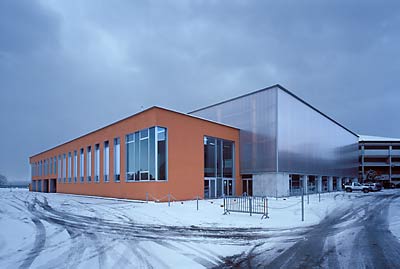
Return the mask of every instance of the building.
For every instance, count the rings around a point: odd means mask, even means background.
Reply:
[[[69,193],[137,199],[154,198],[165,201],[167,196],[177,200],[193,199],[197,196],[208,198],[220,197],[226,195],[253,195],[284,196],[298,194],[303,187],[305,192],[330,191],[340,189],[343,181],[357,179],[358,171],[358,136],[278,84],[261,90],[185,114],[157,107],[149,109],[29,158],[32,169],[32,191]]]
[[[136,199],[155,199],[165,201],[170,194],[170,199],[181,200],[193,199],[198,196],[203,197],[212,197],[226,195],[242,194],[239,182],[239,152],[237,146],[239,142],[239,130],[235,128],[207,120],[157,107],[153,107],[144,111],[56,147],[31,157],[30,162],[32,170],[32,190],[42,192],[53,192]],[[222,177],[218,186],[209,183],[217,181],[216,176]],[[208,180],[203,180],[205,172]],[[209,165],[215,161],[217,166]]]
[[[209,119],[240,128],[240,171],[244,190],[255,195],[282,196],[298,193],[303,186],[305,192],[330,191],[340,189],[343,181],[357,179],[358,155],[358,136],[351,131],[279,85],[275,85],[246,95],[193,111],[189,114]]]
[[[359,136],[359,178],[362,182],[371,181],[378,181],[382,183],[384,187],[393,187],[400,184],[400,139],[380,137],[370,136]]]

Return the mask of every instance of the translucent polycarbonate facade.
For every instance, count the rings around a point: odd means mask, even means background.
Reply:
[[[293,172],[311,175],[346,176],[357,177],[358,173],[358,137],[302,102],[285,91],[279,89],[278,94],[278,166],[280,172]]]
[[[351,132],[325,116],[279,86],[275,86],[192,112],[191,114],[235,127],[240,128],[240,166],[241,174],[254,174],[268,172],[286,172],[298,174],[333,176],[356,177],[358,173],[358,137]]]
[[[245,96],[239,98],[200,110],[190,113],[197,116],[233,126],[240,129],[240,166],[242,174],[250,173],[271,172],[276,170],[277,161],[276,152],[276,122],[277,116],[276,112],[277,104],[277,88],[272,89]]]

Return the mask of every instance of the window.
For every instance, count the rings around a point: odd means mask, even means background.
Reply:
[[[216,177],[216,142],[214,138],[206,137],[204,137],[204,176],[207,177]]]
[[[82,147],[80,150],[80,182],[83,183],[84,181],[84,150]]]
[[[114,141],[114,178],[115,182],[119,182],[120,180],[120,138],[115,138]]]
[[[167,142],[166,128],[158,127],[151,127],[153,128],[146,129],[126,135],[126,180],[129,181],[163,180],[167,180],[167,147],[166,140]]]
[[[62,177],[61,170],[62,172],[61,167],[61,155],[59,155],[58,158],[58,181],[61,182]]]
[[[167,148],[166,141],[167,137],[166,128],[158,127],[157,128],[157,179],[160,180],[165,180],[167,179],[166,174],[166,169],[167,157],[166,159],[167,153]]]
[[[225,195],[233,195],[234,191],[234,182],[233,178],[234,174],[234,142],[211,137],[204,137],[204,169],[205,185],[204,194],[206,198],[219,197]]]
[[[95,147],[95,182],[99,182],[100,168],[100,151],[99,144],[96,144]]]
[[[53,169],[53,174],[56,174],[57,172],[56,173],[57,169],[57,158],[56,155],[53,159],[53,163],[54,167],[53,166],[54,171]]]
[[[68,155],[68,182],[71,183],[71,178],[72,174],[71,176],[72,163],[71,152],[69,152]]]
[[[62,175],[63,179],[63,182],[66,183],[66,154],[63,154],[63,165],[62,163],[63,169],[63,177]]]
[[[91,158],[92,160],[91,155],[91,146],[88,146],[87,149],[87,182],[91,182],[91,173],[92,171],[91,172],[92,163]]]
[[[49,164],[50,168],[49,166],[50,171],[49,174],[52,175],[53,173],[53,158],[48,159],[50,160]]]
[[[104,143],[104,153],[103,157],[104,161],[103,167],[104,171],[104,181],[107,182],[109,181],[109,143],[110,142],[106,141]]]
[[[135,180],[136,175],[135,177],[136,172],[135,167],[135,134],[128,134],[126,137],[126,179],[127,181],[131,181]]]
[[[78,161],[77,152],[75,149],[74,154],[74,183],[77,183],[77,175]]]

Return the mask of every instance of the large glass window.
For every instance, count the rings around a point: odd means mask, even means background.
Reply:
[[[72,163],[71,152],[69,152],[68,155],[68,182],[71,183],[71,179],[72,175],[71,176]]]
[[[96,144],[95,147],[95,182],[99,182],[100,170],[100,148],[99,144]]]
[[[127,181],[131,181],[135,180],[135,172],[136,174],[135,165],[135,135],[133,134],[128,134],[126,137],[126,179]]]
[[[212,190],[216,189],[216,196],[232,195],[234,191],[234,182],[232,179],[234,176],[234,142],[206,136],[204,139],[204,176],[206,181],[205,184],[204,194],[206,198],[211,198],[215,194]]]
[[[77,172],[78,168],[77,170],[78,166],[78,159],[77,152],[75,149],[74,154],[74,183],[77,183],[77,173],[78,171]]]
[[[80,181],[81,183],[84,182],[84,150],[82,147],[80,150]]]
[[[91,178],[92,170],[91,172],[92,165],[91,148],[91,146],[88,146],[87,149],[87,167],[86,165],[87,169],[87,182],[91,182]]]
[[[167,132],[166,128],[158,127],[157,128],[157,176],[158,180],[166,180],[166,176],[167,146],[166,142],[167,140]]]
[[[120,180],[120,138],[115,138],[114,141],[114,180],[117,182],[121,181]]]
[[[204,137],[204,176],[207,177],[216,177],[216,141],[214,138],[208,137]]]
[[[104,181],[107,182],[109,181],[109,143],[110,142],[106,141],[104,143],[104,148],[103,163]]]
[[[167,178],[166,166],[167,162],[166,138],[166,129],[161,127],[154,127],[142,130],[137,132],[126,135],[126,180],[129,181],[152,180],[166,180]]]

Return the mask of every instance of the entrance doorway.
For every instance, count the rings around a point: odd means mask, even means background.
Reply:
[[[43,192],[48,193],[49,180],[45,179],[44,181],[43,179]]]
[[[51,193],[55,193],[56,191],[56,181],[57,183],[56,179],[50,179],[50,185],[49,192]]]
[[[233,194],[233,180],[228,180],[224,179],[223,181],[224,189],[223,187],[224,192],[223,195],[226,196],[232,196]]]
[[[253,196],[253,192],[252,179],[243,179],[242,182],[243,191],[243,195],[249,196]]]

